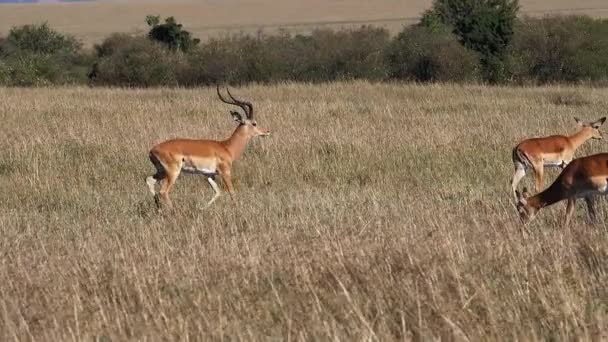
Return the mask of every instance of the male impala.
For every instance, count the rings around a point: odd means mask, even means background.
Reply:
[[[565,226],[568,226],[570,220],[574,210],[575,202],[577,198],[584,197],[587,203],[589,215],[592,221],[595,221],[596,215],[593,206],[593,195],[600,194],[606,194],[608,189],[608,153],[602,153],[575,159],[569,163],[554,182],[545,190],[529,198],[525,189],[523,195],[516,190],[517,205],[517,209],[521,219],[527,224],[541,208],[551,205],[562,200],[567,199],[567,205],[565,221]]]
[[[176,139],[165,141],[153,147],[148,155],[156,169],[156,173],[146,178],[146,182],[155,199],[156,203],[160,206],[160,199],[169,207],[173,207],[168,195],[180,172],[204,175],[215,193],[212,199],[207,203],[207,207],[213,203],[220,195],[220,191],[214,179],[217,174],[221,175],[225,188],[233,198],[234,189],[231,180],[231,169],[233,161],[239,158],[250,139],[256,136],[266,136],[270,134],[269,130],[258,127],[253,115],[253,107],[251,103],[235,99],[227,88],[226,89],[231,101],[225,99],[217,86],[217,93],[221,101],[225,103],[238,106],[244,111],[245,119],[237,111],[231,111],[231,115],[239,125],[227,140],[221,141],[210,140]],[[161,180],[159,194],[155,190],[155,184]]]
[[[544,167],[559,167],[564,168],[573,158],[575,152],[578,147],[591,138],[598,139],[602,138],[599,128],[607,118],[604,117],[592,123],[583,123],[578,118],[574,118],[581,130],[571,136],[556,135],[545,137],[528,139],[521,142],[513,149],[512,158],[514,164],[515,170],[512,180],[512,191],[515,196],[517,185],[524,176],[528,169],[532,169],[535,176],[535,188],[538,193],[542,188]]]

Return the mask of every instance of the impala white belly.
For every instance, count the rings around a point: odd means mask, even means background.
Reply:
[[[561,160],[545,160],[543,164],[544,164],[544,167],[560,167],[564,166],[565,167],[568,163],[567,161]]]
[[[568,157],[561,153],[553,153],[551,154],[545,154],[543,157],[543,163],[544,167],[564,167],[571,161],[566,159]]]
[[[212,176],[217,174],[217,164],[215,159],[209,158],[183,157],[182,172],[194,174],[200,174],[208,176]]]

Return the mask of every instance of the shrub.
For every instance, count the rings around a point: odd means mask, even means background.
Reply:
[[[385,29],[368,26],[364,26],[356,30],[346,31],[317,30],[312,33],[311,40],[313,48],[311,52],[313,56],[307,56],[312,63],[307,65],[307,70],[313,73],[312,80],[317,81],[324,81],[365,78],[370,79],[384,79],[387,74],[386,66],[384,62],[384,51],[389,39],[388,33]],[[315,70],[319,71],[316,75]]]
[[[0,56],[2,60],[0,67],[0,84],[15,86],[41,86],[53,84],[66,84],[81,83],[86,80],[86,71],[89,61],[86,55],[80,53],[80,43],[73,37],[60,34],[52,29],[45,23],[40,25],[28,25],[12,28],[6,38],[0,40]]]
[[[514,80],[520,83],[530,80],[539,83],[555,82],[562,81],[571,82],[585,80],[595,81],[608,79],[608,61],[605,57],[608,53],[608,20],[595,20],[588,17],[574,16],[564,16],[566,17],[524,18],[518,22],[513,42],[508,51],[508,67],[513,76]]]
[[[388,34],[387,30],[365,27],[355,30],[335,32],[330,30],[315,30],[311,36],[291,35],[285,32],[272,36],[267,36],[260,33],[255,37],[248,35],[241,35],[218,39],[213,39],[191,53],[190,64],[194,69],[192,82],[199,82],[204,84],[225,81],[232,83],[294,81],[326,81],[363,78],[370,79],[383,79],[387,75],[382,52],[388,41]]]
[[[186,52],[190,50],[200,42],[200,40],[192,38],[190,32],[183,29],[183,25],[177,23],[174,17],[167,17],[164,24],[159,24],[160,20],[160,16],[152,16],[148,15],[146,18],[146,22],[151,28],[148,34],[148,37],[153,40],[160,42],[164,44],[173,50],[179,50]]]
[[[502,63],[505,50],[513,36],[513,28],[519,6],[517,0],[434,0],[432,9],[424,14],[422,22],[434,22],[433,17],[438,18],[443,23],[452,27],[452,32],[458,36],[461,43],[467,48],[477,51],[480,55],[485,79],[494,82],[502,80],[504,76]]]
[[[0,61],[0,84],[11,86],[45,86],[53,84],[81,84],[86,82],[86,78],[87,60],[78,56],[60,55],[48,55],[27,53],[13,54],[8,58],[4,59]]]
[[[468,81],[475,81],[479,79],[481,66],[475,53],[462,46],[454,35],[445,30],[437,29],[432,30],[422,26],[405,28],[391,43],[387,49],[386,55],[390,79],[413,80],[422,82],[437,81],[463,82]]]
[[[142,87],[172,85],[179,85],[176,69],[186,62],[182,54],[175,54],[170,52],[159,43],[154,42],[144,37],[133,37],[123,34],[114,34],[108,38],[100,45],[95,47],[98,58],[90,75],[91,81],[95,84],[125,86],[129,87],[136,86]]]
[[[81,45],[74,37],[64,35],[53,30],[46,23],[39,25],[26,25],[12,28],[7,37],[2,43],[2,52],[5,56],[13,53],[28,52],[35,54],[48,54],[65,53],[74,54],[78,52]]]

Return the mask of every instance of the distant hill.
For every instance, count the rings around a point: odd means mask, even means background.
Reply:
[[[17,4],[38,3],[48,3],[67,2],[71,2],[92,1],[96,1],[94,0],[0,0],[0,4]]]

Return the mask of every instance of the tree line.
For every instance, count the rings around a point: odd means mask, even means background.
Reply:
[[[149,34],[137,36],[124,33],[112,34],[91,49],[86,49],[73,37],[53,30],[48,24],[26,25],[12,28],[6,37],[0,37],[0,85],[15,86],[37,86],[71,84],[136,87],[169,86],[191,87],[225,82],[235,84],[254,82],[271,83],[288,81],[317,82],[358,79],[377,81],[455,82],[459,83],[534,84],[570,82],[608,83],[608,20],[579,16],[518,17],[518,0],[435,0],[432,7],[424,13],[417,24],[405,27],[393,38],[385,28],[369,26],[346,30],[315,29],[309,34],[292,34],[286,31],[270,35],[262,33],[232,35],[201,42],[172,17],[161,20],[160,16],[146,16]]]

